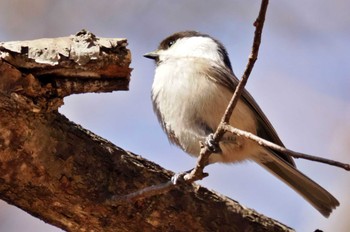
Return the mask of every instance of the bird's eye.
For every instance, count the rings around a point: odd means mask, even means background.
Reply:
[[[176,42],[172,40],[168,42],[168,46],[169,48]]]

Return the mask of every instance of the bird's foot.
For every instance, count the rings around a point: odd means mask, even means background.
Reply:
[[[211,152],[216,153],[220,153],[222,151],[219,145],[219,143],[215,142],[213,137],[213,133],[209,134],[206,138],[205,142],[206,146],[210,149]]]
[[[171,178],[172,183],[175,185],[179,183],[180,182],[186,181],[185,180],[185,175],[189,174],[194,169],[189,170],[187,171],[174,174]]]

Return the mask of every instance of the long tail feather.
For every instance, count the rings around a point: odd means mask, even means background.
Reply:
[[[322,187],[309,178],[299,171],[294,167],[282,159],[276,154],[272,150],[267,150],[266,154],[264,154],[264,158],[260,160],[257,160],[258,163],[287,184],[295,190],[324,216],[328,218],[330,214],[339,204],[338,200],[335,197]]]

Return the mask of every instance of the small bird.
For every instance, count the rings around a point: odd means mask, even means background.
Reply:
[[[153,108],[163,129],[171,142],[175,144],[192,156],[198,156],[200,152],[200,142],[204,143],[215,131],[218,126],[238,83],[238,79],[233,72],[227,51],[223,45],[217,40],[208,35],[193,31],[184,31],[173,34],[162,41],[157,50],[143,55],[147,58],[155,60],[156,64],[155,74],[152,89]],[[294,162],[291,156],[262,146],[242,136],[226,133],[218,145],[220,149],[210,155],[209,163],[233,163],[248,160],[255,161],[287,184],[304,198],[324,216],[328,217],[339,204],[338,200],[322,187],[297,170]],[[230,118],[230,125],[249,132],[279,145],[284,146],[275,130],[252,96],[245,89]]]

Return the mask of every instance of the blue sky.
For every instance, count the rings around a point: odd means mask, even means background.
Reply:
[[[155,49],[163,38],[177,31],[191,29],[210,34],[220,40],[228,50],[235,73],[239,78],[246,65],[252,42],[254,29],[252,25],[257,15],[260,1],[229,1],[220,0],[212,1],[191,0],[167,1],[153,0],[117,1],[99,0],[62,1],[39,0],[34,1],[2,0],[0,12],[0,40],[5,41],[67,36],[85,28],[101,37],[127,37],[133,59],[131,65],[134,69],[131,76],[130,91],[101,94],[86,94],[67,97],[60,111],[70,119],[119,146],[138,154],[175,172],[187,170],[195,165],[195,160],[170,144],[159,126],[151,105],[150,92],[154,71],[154,64],[141,55]],[[350,143],[350,28],[349,1],[301,0],[291,1],[270,1],[259,58],[248,83],[247,88],[267,115],[287,147],[299,151],[335,159],[349,163]],[[341,205],[328,220],[324,218],[296,193],[257,165],[249,162],[232,165],[214,164],[207,168],[211,176],[198,183],[237,200],[245,206],[278,220],[300,231],[313,231],[318,228],[327,231],[343,231],[350,226],[347,217],[350,207],[349,187],[350,174],[340,169],[308,161],[296,160],[298,168],[337,197]],[[2,202],[0,202],[0,231],[60,231]]]

